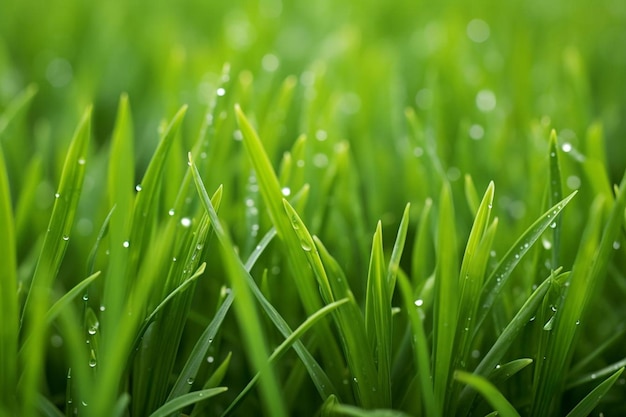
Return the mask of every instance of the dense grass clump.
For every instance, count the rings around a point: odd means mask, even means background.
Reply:
[[[0,9],[0,416],[91,416],[100,417],[252,415],[389,416],[617,416],[626,414],[625,296],[626,138],[626,54],[626,5],[620,1],[411,2],[258,0],[153,2],[107,2],[8,0]]]

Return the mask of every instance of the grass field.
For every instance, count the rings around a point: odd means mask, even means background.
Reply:
[[[252,416],[620,416],[626,414],[626,307],[626,4],[622,0],[473,2],[279,0],[86,2],[79,0],[4,0],[0,12],[0,416]]]

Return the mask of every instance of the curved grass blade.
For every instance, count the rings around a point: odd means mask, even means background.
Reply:
[[[461,371],[455,371],[454,378],[458,381],[467,384],[480,393],[498,413],[501,417],[520,417],[519,413],[516,410],[497,388],[485,379],[476,375]]]
[[[17,369],[19,322],[19,314],[17,284],[17,266],[15,232],[11,200],[10,189],[2,147],[0,145],[0,237],[0,252],[3,258],[0,264],[0,314],[2,318],[2,324],[0,328],[0,369],[0,392],[7,394],[6,402],[2,400],[2,406],[6,408],[5,412],[17,415],[17,405],[14,401],[14,391],[17,384]]]
[[[576,194],[578,192],[575,191],[567,197],[555,205],[547,211],[532,224],[512,246],[489,277],[483,286],[482,293],[482,301],[479,309],[477,322],[476,331],[480,329],[490,310],[501,291],[511,274],[513,270],[538,239],[544,231],[554,223],[555,219]]]
[[[38,409],[42,416],[47,417],[65,417],[63,413],[46,397],[42,395],[38,395]]]
[[[38,391],[38,383],[43,364],[43,348],[45,313],[48,309],[48,295],[50,287],[57,274],[68,244],[78,203],[82,188],[86,165],[86,154],[90,136],[91,116],[91,107],[89,107],[78,126],[68,151],[48,228],[23,310],[22,317],[23,333],[25,338],[30,338],[29,348],[25,350],[21,360],[23,365],[23,372],[19,388],[22,394],[21,400],[24,405],[23,415],[34,415],[34,409],[36,402],[35,396]]]
[[[338,301],[329,304],[322,308],[315,314],[309,317],[284,340],[274,351],[268,359],[268,364],[273,364],[288,351],[295,342],[303,336],[305,332],[315,325],[320,320],[330,313],[349,301],[347,297]],[[257,373],[224,412],[222,415],[223,417],[231,415],[251,389],[252,389],[258,380],[260,375],[261,374]]]
[[[217,311],[213,319],[201,335],[194,347],[176,381],[167,399],[170,400],[188,392],[191,387],[187,382],[189,380],[194,380],[209,348],[222,324],[224,319],[234,300],[234,293],[231,291]]]
[[[239,105],[235,105],[235,110],[238,122],[243,135],[244,146],[257,176],[260,192],[272,223],[276,229],[279,238],[284,244],[288,266],[294,277],[299,277],[293,281],[306,313],[310,315],[322,307],[320,295],[314,279],[307,265],[307,261],[300,244],[299,240],[292,231],[291,221],[286,214],[282,203],[283,197],[280,185],[263,145],[255,130],[245,116]],[[340,372],[343,366],[344,360],[336,341],[327,325],[324,321],[316,329],[320,339],[325,341],[320,347],[322,357],[334,380],[339,380],[343,378]]]
[[[180,396],[168,402],[152,413],[151,413],[149,417],[168,417],[173,413],[184,408],[185,407],[208,399],[229,390],[225,387],[217,387],[219,388],[214,388],[197,391]]]
[[[493,385],[497,386],[525,368],[533,362],[533,360],[529,358],[524,358],[520,359],[517,359],[502,365],[497,365],[495,369],[491,374],[489,379]]]
[[[313,238],[293,207],[285,200],[283,200],[286,213],[291,220],[293,235],[297,237],[300,246],[317,280],[322,296],[327,303],[333,302],[338,298],[346,297],[350,299],[349,305],[333,316],[340,334],[349,368],[352,374],[358,401],[366,408],[375,408],[381,401],[381,393],[377,393],[377,374],[361,312],[347,284],[347,280],[340,267],[323,246],[319,239]]]
[[[62,310],[68,306],[76,297],[84,292],[94,280],[100,277],[101,273],[100,271],[97,271],[79,283],[69,291],[63,295],[60,299],[55,302],[46,314],[46,321],[49,326]]]
[[[246,344],[246,352],[255,368],[261,373],[262,384],[261,391],[268,409],[274,417],[286,416],[286,412],[283,399],[282,400],[274,372],[267,362],[267,350],[265,339],[253,301],[252,295],[246,281],[247,272],[238,257],[234,249],[231,238],[222,225],[204,187],[198,171],[194,165],[190,155],[190,162],[195,183],[205,208],[208,213],[215,232],[220,242],[221,253],[238,300],[235,304],[235,310],[242,328],[243,337]]]
[[[601,400],[615,383],[618,379],[624,370],[623,366],[611,376],[601,383],[595,388],[568,413],[566,417],[586,417],[591,414],[591,413]]]
[[[388,293],[390,300],[393,296],[397,276],[401,259],[405,246],[409,223],[410,211],[410,202],[405,207],[396,238],[388,266],[386,279],[389,287]]]

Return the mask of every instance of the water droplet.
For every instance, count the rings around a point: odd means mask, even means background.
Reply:
[[[305,161],[301,159],[296,162],[297,167],[301,167],[300,168],[304,167],[305,163]]]
[[[580,324],[580,320],[578,320],[574,323],[577,325],[579,325]]]
[[[62,240],[67,241],[69,241],[69,236],[65,235],[63,235],[62,238]]]
[[[199,251],[203,249],[203,245],[204,244],[200,243],[196,245],[196,249]]]
[[[177,260],[176,256],[175,258],[174,256],[172,259],[173,262],[176,262]]]
[[[56,192],[58,193],[55,193],[54,197],[55,195],[55,198],[59,199],[58,198],[60,197],[60,193]]]
[[[552,243],[548,240],[547,239],[542,237],[542,246],[543,246],[545,250],[550,250],[552,247]]]
[[[89,298],[88,294],[84,294],[82,298],[84,301],[88,301],[89,299]]]
[[[130,244],[130,242],[128,241],[124,241],[122,244],[123,247],[125,248],[129,248]]]
[[[301,240],[300,243],[301,246],[304,251],[308,251],[307,252],[312,250],[312,247],[310,243],[306,240]]]
[[[209,363],[213,363],[214,361],[214,357],[212,356],[208,356],[207,358],[207,362]]]
[[[621,245],[619,241],[614,241],[612,247],[616,250],[620,249]]]
[[[358,379],[355,377],[353,377],[353,381],[358,384]]]
[[[236,141],[242,141],[243,139],[243,135],[241,131],[239,130],[235,130],[233,133],[233,139]]]
[[[218,88],[216,92],[217,96],[224,96],[226,92],[225,89],[220,87],[221,88]]]
[[[421,299],[416,299],[414,303],[417,307],[421,307],[423,305],[424,301]]]
[[[554,321],[554,317],[556,316],[552,316],[545,324],[543,328],[543,329],[547,331],[551,331],[553,327]]]
[[[597,375],[595,374],[591,374],[591,379],[596,379],[597,377]]]
[[[186,384],[192,385],[194,381],[194,379],[195,378],[189,377],[186,382],[188,383]]]
[[[556,222],[552,222],[550,225],[550,228],[554,228],[552,229],[556,228],[556,224],[557,226]]]
[[[498,363],[495,368],[496,369],[500,369],[501,367],[500,363],[499,365]]]
[[[174,216],[175,212],[175,210],[174,209],[170,209],[168,212],[169,217],[170,216]]]
[[[135,188],[137,192],[139,192],[143,189],[142,188],[141,184],[137,184]]]
[[[329,162],[328,156],[326,154],[322,153],[318,153],[313,156],[313,163],[315,167],[319,168],[323,168],[327,166]]]
[[[572,145],[568,142],[564,142],[566,143],[563,143],[561,149],[564,150],[562,151],[567,153],[569,152],[573,149]]]
[[[245,205],[248,207],[253,207],[255,204],[253,199],[249,198],[245,200]]]
[[[80,165],[84,165],[86,162],[87,161],[83,158],[81,158],[78,160],[78,164]]]
[[[88,367],[95,368],[97,364],[97,362],[96,360],[93,356],[89,361],[88,365],[90,366]]]
[[[104,305],[101,305],[99,308],[100,311],[103,312],[107,309],[106,308]]]
[[[188,217],[183,217],[180,222],[183,227],[187,228],[191,226],[191,219],[187,218]]]
[[[88,405],[88,403],[84,401],[81,401],[81,405],[84,407],[87,407]]]

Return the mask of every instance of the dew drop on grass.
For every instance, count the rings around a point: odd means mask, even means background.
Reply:
[[[217,96],[224,96],[226,92],[225,89],[220,87],[221,88],[218,88],[216,92]]]
[[[483,138],[485,133],[484,129],[481,125],[477,124],[473,124],[469,129],[469,135],[471,139],[475,140],[479,140]]]
[[[83,158],[81,158],[78,160],[78,164],[80,165],[84,165],[86,162],[87,161]]]
[[[415,300],[414,304],[418,307],[424,306],[423,305],[424,301],[422,299],[419,299]]]
[[[183,227],[187,228],[191,226],[191,219],[187,218],[188,217],[183,217],[180,222]]]
[[[135,188],[137,192],[140,192],[142,189],[142,187],[139,183]]]
[[[60,193],[56,192],[58,193],[55,193],[54,197],[58,199],[60,197]]]
[[[288,187],[283,187],[281,191],[284,197],[285,196],[290,196],[291,192],[291,189]]]
[[[186,384],[192,385],[194,381],[194,379],[195,378],[189,377],[186,382],[188,383]]]
[[[619,241],[614,241],[612,247],[616,250],[620,249],[621,245]]]
[[[124,241],[122,244],[123,247],[125,248],[129,248],[130,244],[130,242],[128,241]]]
[[[95,358],[93,356],[89,361],[88,365],[89,365],[90,368],[95,368],[97,364],[97,362]]]
[[[319,129],[321,130],[317,130],[315,134],[315,138],[319,141],[324,141],[326,140],[328,136],[326,131]]]
[[[69,236],[65,235],[63,235],[62,238],[63,241],[69,241]]]
[[[475,102],[478,109],[483,112],[487,112],[491,111],[495,109],[497,103],[495,94],[490,90],[485,89],[479,91],[476,96]]]
[[[312,250],[312,247],[309,242],[305,240],[301,240],[300,243],[303,250],[308,252]]]
[[[233,134],[233,139],[236,141],[242,141],[243,139],[243,135],[241,131],[239,130],[235,130]]]
[[[99,308],[100,311],[103,312],[107,309],[106,308],[104,305],[101,305]]]
[[[562,151],[567,153],[570,152],[572,149],[572,145],[568,142],[564,142],[566,143],[563,143],[561,149],[564,150]]]
[[[170,216],[174,216],[175,212],[175,210],[174,209],[170,209],[168,212],[169,217]]]
[[[88,301],[89,299],[89,298],[88,294],[84,294],[82,298],[84,302],[85,301]]]
[[[213,363],[214,361],[214,357],[212,356],[208,356],[207,358],[207,362],[209,363]]]

